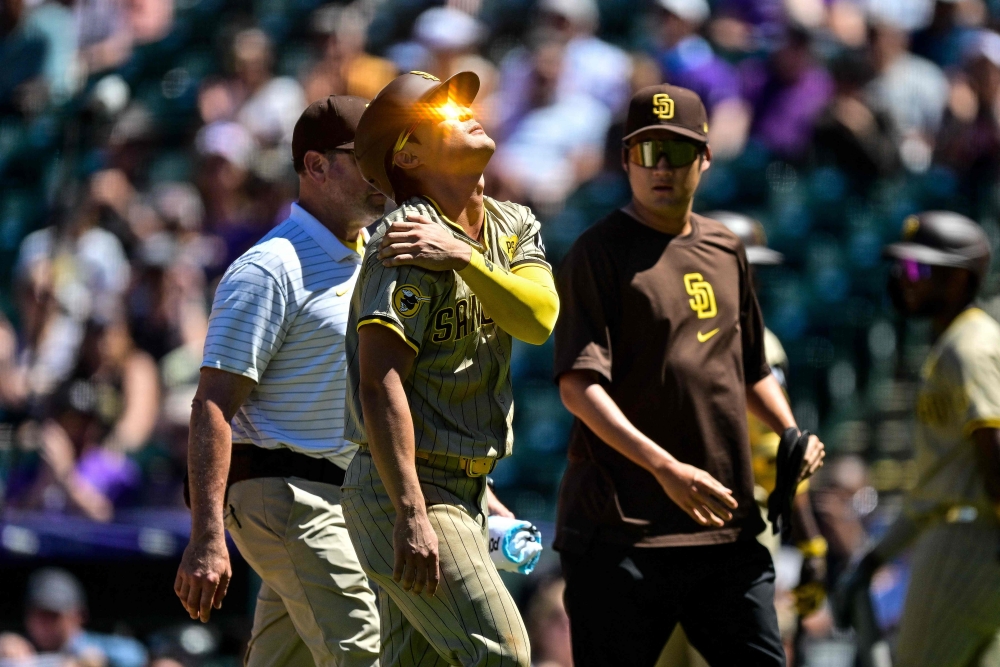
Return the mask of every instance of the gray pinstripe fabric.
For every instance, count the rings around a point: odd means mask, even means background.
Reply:
[[[367,443],[358,391],[359,372],[357,324],[374,321],[392,327],[418,352],[411,375],[406,382],[418,450],[455,456],[508,456],[512,448],[513,397],[509,373],[512,338],[489,319],[471,290],[455,271],[434,272],[411,266],[385,268],[377,258],[377,245],[388,227],[413,211],[432,219],[483,252],[486,259],[505,269],[531,263],[547,267],[537,221],[527,208],[486,198],[485,246],[469,239],[460,229],[447,221],[427,199],[413,198],[384,218],[371,240],[352,301],[347,333],[348,387],[345,438],[362,445]],[[398,304],[405,285],[410,299],[408,306]]]
[[[361,450],[350,464],[342,491],[342,504],[349,533],[365,572],[378,584],[382,617],[382,667],[404,666],[457,665],[481,667],[528,667],[530,663],[529,641],[521,616],[490,558],[487,543],[484,478],[469,478],[458,472],[440,471],[417,462],[417,471],[428,506],[428,515],[439,541],[441,583],[435,596],[413,595],[393,581],[393,531],[395,511],[367,450]]]
[[[995,526],[979,522],[968,524],[940,524],[927,531],[918,543],[914,553],[911,577],[897,643],[897,664],[901,667],[973,667],[979,664],[976,658],[989,646],[1000,630],[1000,563],[997,559],[999,534]]]

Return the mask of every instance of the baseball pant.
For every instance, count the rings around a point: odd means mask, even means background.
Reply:
[[[729,544],[665,548],[641,548],[596,544],[586,553],[561,553],[561,558],[566,585],[565,604],[569,616],[575,667],[606,666],[653,667],[677,624],[681,623],[691,643],[712,667],[785,667],[785,658],[774,606],[774,569],[769,551],[755,540]]]
[[[438,469],[418,459],[417,472],[427,505],[428,518],[439,540],[440,584],[434,597],[411,594],[392,578],[394,561],[393,532],[396,513],[368,452],[361,450],[350,464],[342,489],[344,513],[349,532],[365,572],[378,584],[382,627],[382,667],[426,667],[444,665],[460,665],[468,667],[529,667],[530,653],[527,633],[519,612],[489,556],[485,501],[485,478],[468,478],[463,471]]]
[[[347,534],[340,502],[340,489],[334,485],[293,478],[259,478],[237,482],[228,491],[225,524],[243,557],[263,580],[256,607],[253,627],[245,662],[249,666],[370,667],[378,664],[379,640],[376,601]]]
[[[937,524],[922,535],[914,550],[910,581],[897,640],[897,667],[977,667],[1000,630],[1000,563],[997,556],[999,534],[995,525],[977,523]],[[995,651],[989,662],[996,664]]]

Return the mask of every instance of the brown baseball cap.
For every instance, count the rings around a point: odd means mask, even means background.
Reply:
[[[435,76],[424,72],[413,71],[397,77],[383,88],[365,110],[358,123],[354,151],[360,170],[365,179],[390,198],[394,199],[394,192],[388,176],[393,150],[402,135],[422,120],[431,118],[435,107],[450,99],[463,106],[470,106],[479,91],[480,81],[477,75],[471,71],[459,72],[443,82]]]
[[[355,134],[359,121],[368,101],[359,97],[343,95],[333,95],[314,102],[308,106],[297,121],[293,131],[292,144],[293,163],[297,171],[302,171],[305,153],[311,150],[322,153],[335,149],[349,150],[354,149]]]
[[[706,144],[708,143],[708,121],[706,109],[697,93],[685,88],[664,84],[644,88],[635,93],[630,102],[623,141],[627,141],[641,132],[653,130],[664,130]]]
[[[987,274],[991,257],[991,248],[987,237],[981,226],[974,221],[960,214],[949,211],[926,211],[907,217],[904,221],[900,241],[886,246],[882,252],[886,258],[911,260],[925,264],[967,269],[981,279]]]

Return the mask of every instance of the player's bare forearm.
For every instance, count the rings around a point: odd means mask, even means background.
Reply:
[[[979,428],[974,431],[972,436],[976,446],[976,450],[979,466],[982,472],[987,493],[997,509],[998,518],[1000,518],[1000,429],[994,428]]]
[[[699,524],[720,526],[732,518],[731,510],[736,508],[737,504],[730,491],[705,471],[681,462],[638,430],[624,414],[601,384],[598,375],[592,371],[571,371],[561,375],[559,384],[562,401],[569,411],[582,421],[604,442],[655,477],[669,497]]]
[[[677,459],[638,430],[624,414],[600,383],[596,373],[589,371],[571,371],[562,375],[559,380],[560,396],[567,409],[584,423],[603,441],[637,465],[654,474],[676,463]]]
[[[367,324],[359,329],[360,380],[359,391],[369,448],[376,468],[397,512],[401,514],[409,514],[416,510],[424,511],[424,501],[415,469],[415,450],[413,424],[403,383],[413,365],[414,353],[395,332],[385,327]]]
[[[789,428],[798,426],[781,386],[773,375],[769,374],[766,377],[747,387],[747,403],[749,411],[779,434]]]
[[[182,557],[173,589],[192,619],[209,620],[212,608],[220,609],[232,574],[224,535],[223,506],[232,448],[230,421],[254,387],[254,382],[247,377],[219,370],[206,368],[201,371],[198,389],[192,405],[188,457],[189,486],[192,517],[191,537]]]
[[[769,374],[766,377],[747,387],[746,393],[748,410],[777,433],[782,433],[789,428],[797,428],[797,424],[783,389],[773,375]],[[811,435],[803,459],[799,480],[803,480],[811,476],[822,466],[826,448],[816,435]]]
[[[410,373],[414,359],[414,352],[396,332],[386,327],[370,324],[360,327],[359,334],[360,382],[359,391],[369,448],[378,473],[396,511],[393,534],[394,562],[392,579],[402,583],[403,589],[418,594],[425,590],[429,596],[435,593],[440,577],[437,537],[430,523],[416,468],[413,424],[403,381]]]
[[[201,372],[198,388],[192,404],[188,453],[188,466],[193,538],[209,535],[222,535],[224,531],[222,520],[226,481],[230,466],[232,433],[230,422],[254,386],[254,382],[246,377],[206,367]]]

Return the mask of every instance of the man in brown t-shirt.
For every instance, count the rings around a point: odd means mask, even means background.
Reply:
[[[556,543],[564,568],[575,665],[653,665],[678,621],[693,644],[713,666],[785,665],[773,602],[774,568],[768,551],[753,538],[764,528],[753,497],[753,476],[746,418],[747,408],[778,432],[797,426],[781,387],[769,372],[763,348],[764,324],[750,281],[746,253],[738,238],[720,223],[690,212],[694,193],[711,157],[705,108],[695,92],[663,84],[638,91],[630,103],[622,161],[633,193],[632,203],[595,224],[579,238],[564,261],[558,283],[563,309],[556,330],[555,373],[564,405],[577,417],[569,447],[569,465],[561,486]],[[801,477],[810,476],[822,464],[823,444],[813,436],[806,450]]]

